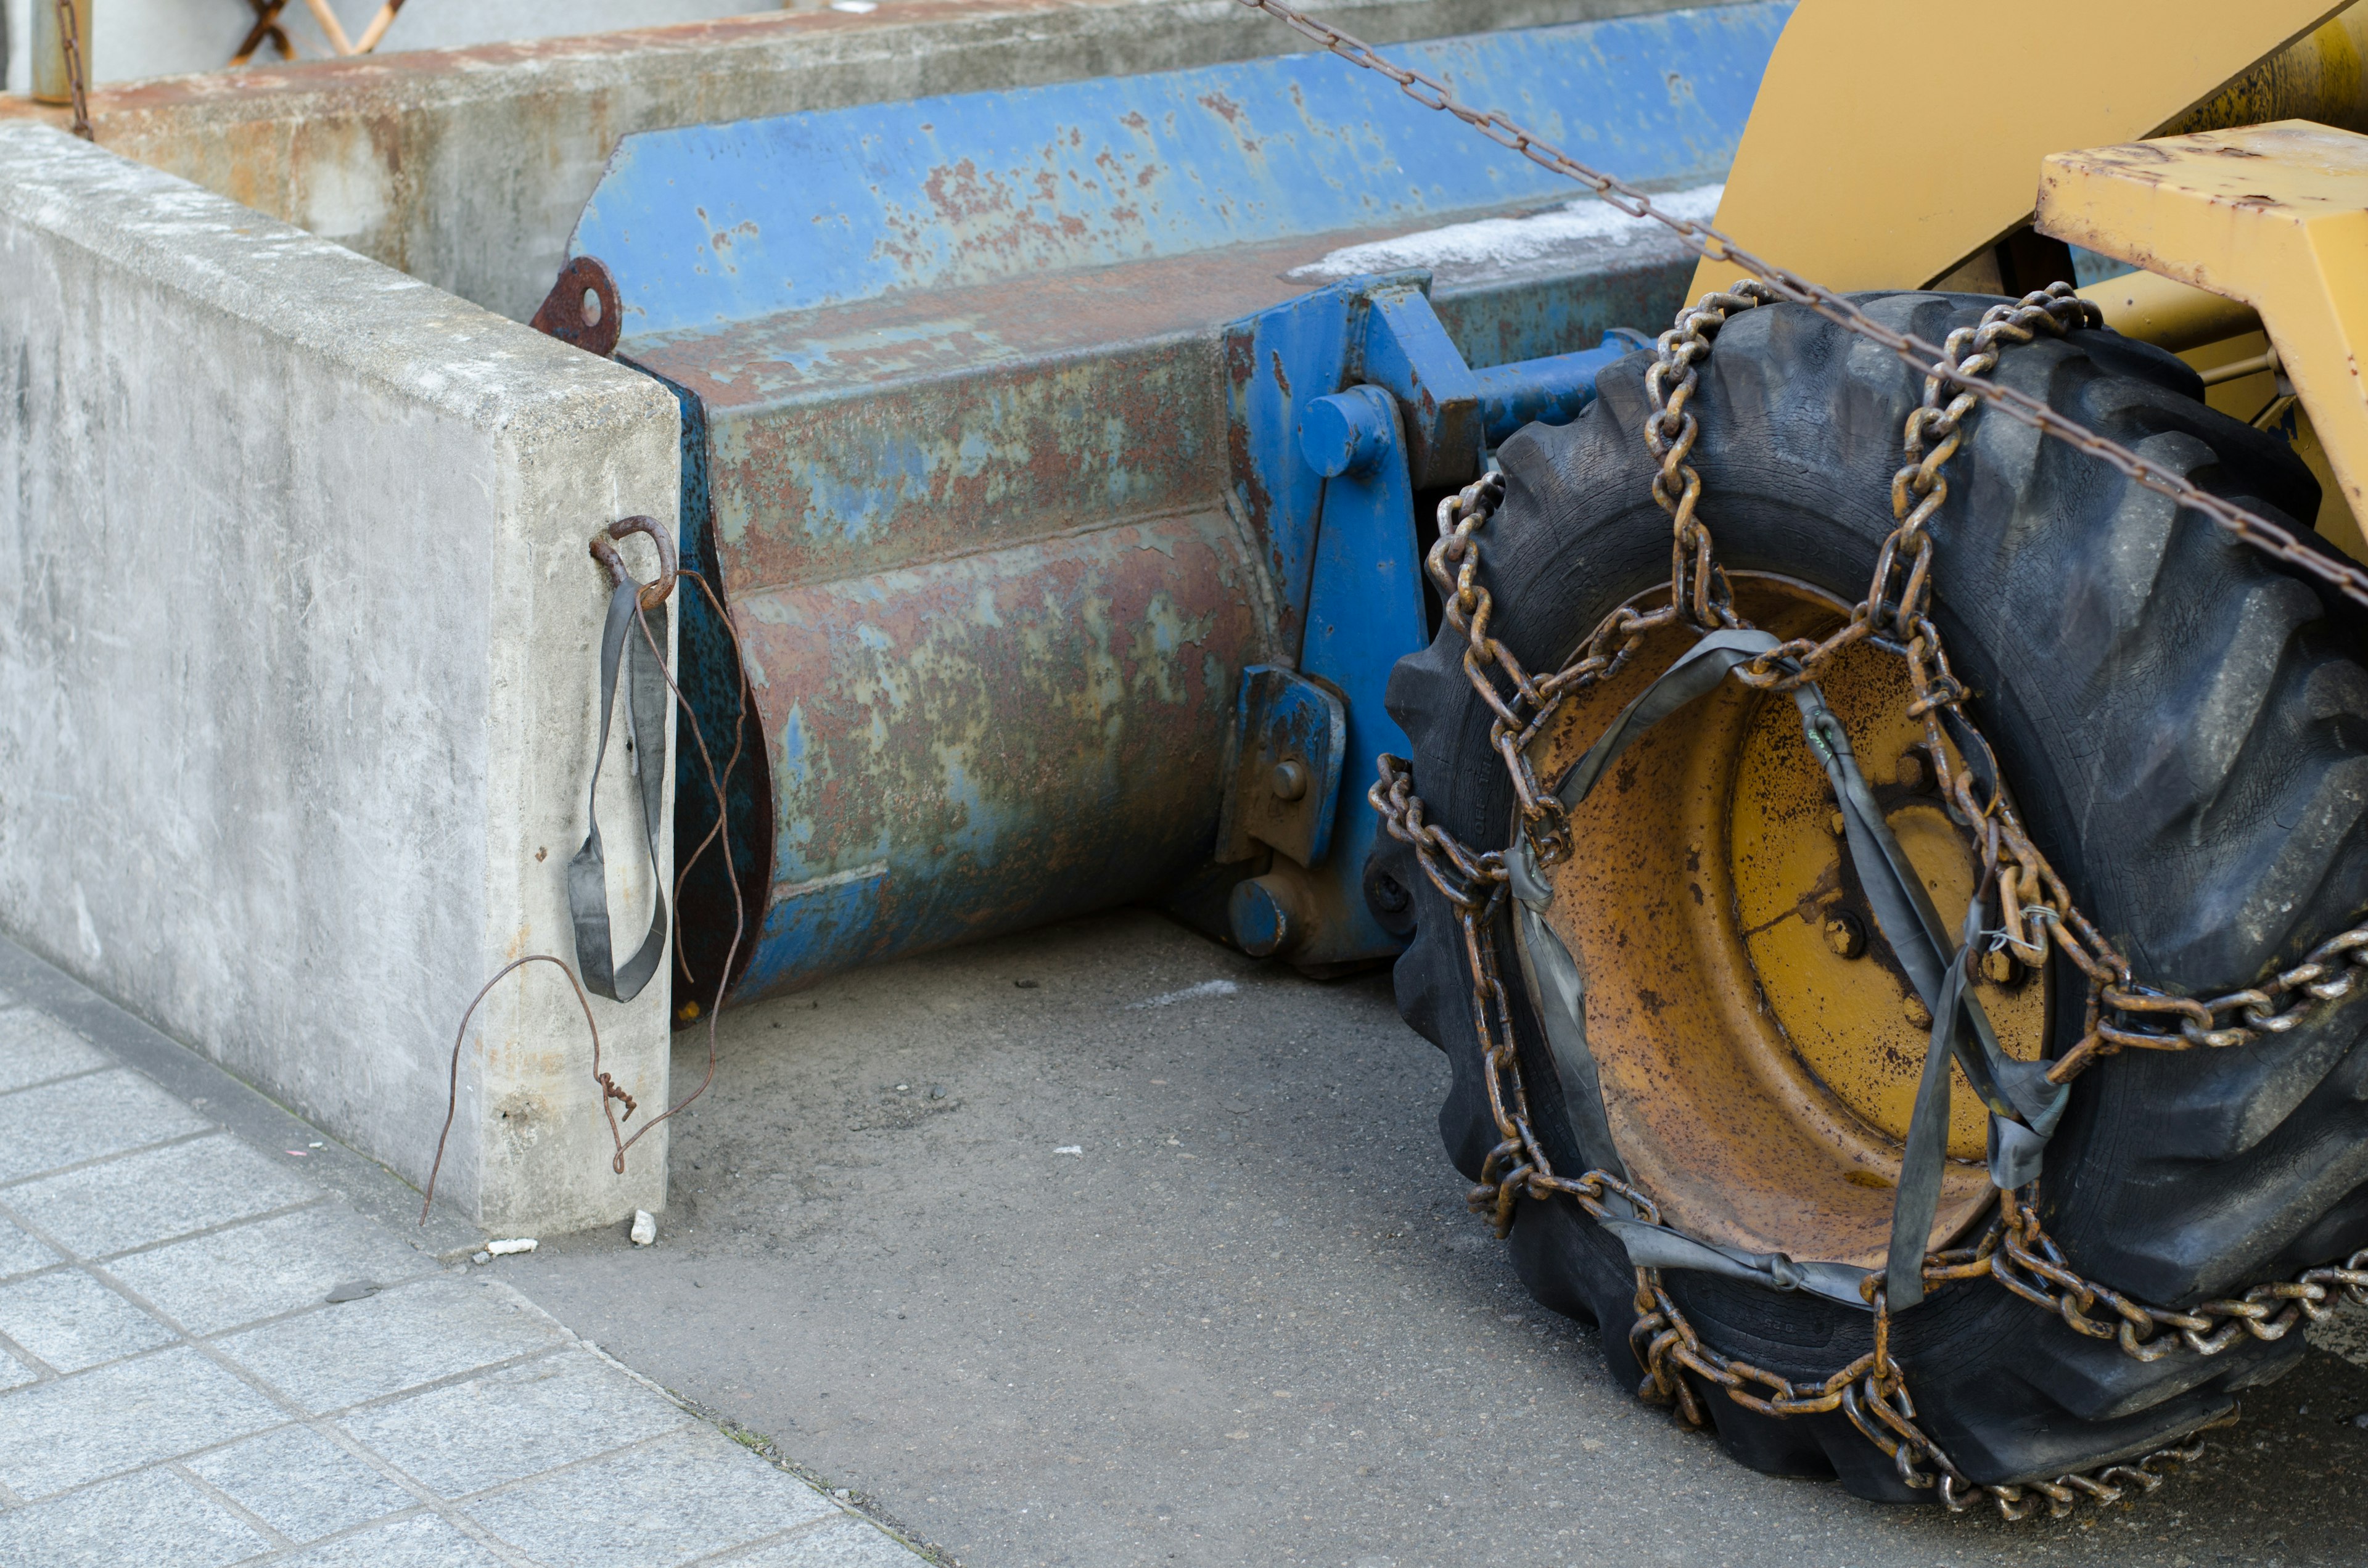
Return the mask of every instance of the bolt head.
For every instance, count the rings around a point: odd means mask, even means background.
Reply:
[[[1923,759],[1917,752],[1911,751],[1902,755],[1896,765],[1895,780],[1898,787],[1910,790],[1920,790],[1925,787],[1926,772]]]
[[[1903,996],[1902,1003],[1904,1016],[1912,1026],[1920,1029],[1930,1029],[1933,1023],[1933,1017],[1929,1007],[1920,996],[1910,994]]]
[[[1838,911],[1827,915],[1823,926],[1823,934],[1829,949],[1844,960],[1854,960],[1862,956],[1866,950],[1867,937],[1864,925],[1854,914]]]
[[[1981,971],[1984,977],[1993,984],[2003,986],[2010,984],[2020,978],[2021,967],[2012,954],[2001,949],[1985,953],[1981,959]]]
[[[1294,759],[1287,759],[1276,765],[1271,770],[1269,783],[1273,794],[1281,801],[1295,801],[1305,796],[1309,776],[1305,766]]]

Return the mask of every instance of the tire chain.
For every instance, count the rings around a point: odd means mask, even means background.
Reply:
[[[1987,780],[2000,778],[1987,742],[1962,710],[1964,697],[1929,612],[1932,585],[1930,521],[1948,497],[1946,472],[1976,403],[1956,377],[1990,371],[2007,346],[2097,324],[2092,309],[2060,284],[1986,311],[1977,325],[1954,330],[1903,431],[1904,458],[1891,488],[1896,528],[1881,547],[1868,593],[1838,632],[1783,643],[1734,671],[1745,684],[1770,692],[1798,687],[1843,648],[1861,641],[1905,659],[1942,793],[1968,823],[1982,824],[1983,885],[2000,888],[2002,948],[2033,968],[2046,960],[2048,935],[2089,981],[2085,1034],[2049,1073],[2059,1083],[2121,1048],[2224,1047],[2294,1028],[2310,1009],[2347,995],[2368,958],[2368,927],[2344,932],[2266,984],[2201,1005],[2135,983],[2126,962],[2079,910],[1994,782],[1984,798],[1972,766],[1952,769],[1942,734],[1980,754]],[[1618,607],[1553,675],[1535,677],[1490,631],[1494,598],[1479,580],[1479,534],[1503,497],[1503,475],[1494,471],[1442,503],[1427,568],[1441,594],[1446,621],[1464,636],[1463,672],[1493,713],[1489,744],[1506,766],[1529,839],[1543,866],[1566,860],[1572,849],[1566,808],[1533,771],[1528,749],[1569,698],[1615,677],[1651,633],[1677,623],[1699,632],[1740,627],[1700,506],[1703,485],[1689,460],[1701,428],[1691,405],[1716,332],[1733,313],[1782,298],[1748,279],[1682,311],[1647,372],[1646,448],[1658,463],[1650,492],[1672,522],[1670,595],[1652,610]],[[1800,1383],[1720,1353],[1703,1343],[1653,1269],[1639,1268],[1630,1345],[1645,1374],[1637,1392],[1699,1428],[1707,1420],[1685,1372],[1722,1388],[1735,1402],[1773,1417],[1839,1411],[1893,1460],[1902,1481],[1960,1510],[1987,1495],[2006,1518],[2067,1515],[2083,1496],[2103,1503],[2159,1485],[2165,1467],[2200,1455],[2195,1435],[2137,1460],[2034,1483],[1975,1485],[1919,1426],[1903,1372],[1888,1352],[1888,1312],[1876,1279],[1865,1283],[1874,1319],[1874,1347],[1819,1382]],[[1600,1169],[1575,1180],[1556,1175],[1532,1128],[1493,937],[1507,885],[1504,852],[1475,853],[1427,819],[1406,760],[1384,754],[1369,797],[1391,835],[1413,847],[1426,875],[1459,913],[1492,1117],[1500,1134],[1468,1199],[1508,1234],[1517,1199],[1567,1196],[1599,1221],[1614,1193],[1650,1223],[1664,1222],[1649,1197]],[[2245,1338],[2270,1342],[2334,1312],[2338,1293],[2368,1307],[2368,1252],[2185,1312],[2146,1305],[2078,1275],[2018,1192],[1974,1246],[1929,1254],[1923,1274],[1931,1284],[1989,1276],[2086,1336],[2109,1339],[2143,1362],[2185,1348],[2209,1357]],[[2180,1034],[2122,1028],[2104,1020],[2104,1012],[2177,1013]],[[2214,1027],[2224,1012],[2240,1012],[2242,1023]]]
[[[1707,526],[1697,517],[1701,480],[1687,460],[1700,427],[1689,406],[1715,332],[1731,312],[1781,301],[1798,303],[1925,370],[1925,398],[1906,422],[1905,458],[1892,485],[1896,528],[1881,549],[1868,597],[1831,638],[1786,643],[1736,671],[1747,685],[1772,692],[1795,687],[1840,649],[1862,639],[1906,659],[1943,795],[1980,833],[1985,888],[1996,882],[2003,917],[1993,941],[2031,968],[2044,963],[2052,940],[2089,982],[2084,1035],[2048,1072],[2058,1084],[2121,1049],[2226,1048],[2295,1028],[2315,1008],[2350,994],[2368,963],[2368,925],[2343,931],[2263,983],[2204,1001],[2140,984],[2031,840],[1999,786],[1994,754],[1963,711],[1964,697],[1927,610],[1932,585],[1929,522],[1948,496],[1943,469],[1962,443],[1964,419],[1982,403],[2084,452],[2368,607],[2368,572],[2303,546],[2292,533],[2066,418],[2032,395],[1986,380],[2005,346],[2100,323],[2097,310],[2060,284],[1992,309],[1939,346],[1880,324],[1847,298],[1754,256],[1712,226],[1671,216],[1636,188],[1581,163],[1504,115],[1463,105],[1439,78],[1390,62],[1362,42],[1277,0],[1239,0],[1542,166],[1572,178],[1629,217],[1658,222],[1705,258],[1733,262],[1755,276],[1686,310],[1657,345],[1645,443],[1660,465],[1651,489],[1673,526],[1671,597],[1656,610],[1615,609],[1554,676],[1534,678],[1487,630],[1493,601],[1478,582],[1477,533],[1502,497],[1502,474],[1492,472],[1440,506],[1440,540],[1427,561],[1452,624],[1467,636],[1463,670],[1494,715],[1489,743],[1506,765],[1533,849],[1545,866],[1569,856],[1567,815],[1531,768],[1526,749],[1567,698],[1617,676],[1651,632],[1679,620],[1699,632],[1737,626]],[[1748,1407],[1777,1416],[1841,1409],[1913,1486],[1933,1488],[1953,1511],[1988,1494],[2005,1517],[2065,1517],[2083,1495],[2105,1503],[2159,1485],[2164,1466],[2200,1456],[2195,1436],[2140,1458],[2043,1482],[1974,1487],[1918,1428],[1901,1370],[1888,1354],[1888,1312],[1872,1278],[1874,1348],[1819,1383],[1798,1384],[1705,1346],[1651,1269],[1640,1269],[1631,1344],[1647,1372],[1638,1392],[1700,1426],[1704,1415],[1681,1373],[1692,1370]],[[2147,1362],[2182,1347],[2208,1357],[2246,1337],[2268,1342],[2333,1312],[2336,1291],[2368,1307],[2368,1252],[2182,1312],[2139,1303],[2072,1271],[2022,1193],[2012,1194],[1975,1246],[1929,1255],[1924,1278],[1934,1283],[1988,1275],[2089,1337],[2110,1338]],[[1370,801],[1458,913],[1474,985],[1473,1019],[1499,1140],[1469,1199],[1508,1234],[1517,1199],[1567,1195],[1599,1220],[1611,1192],[1658,1224],[1651,1199],[1602,1170],[1573,1181],[1555,1175],[1531,1129],[1493,939],[1507,876],[1502,851],[1475,854],[1425,819],[1406,760],[1383,754]],[[1951,770],[1941,733],[1944,710],[1955,737],[1975,751],[1992,786],[1981,799],[1973,772]]]
[[[1973,1483],[1920,1427],[1904,1373],[1888,1350],[1888,1316],[1880,1288],[1869,1281],[1874,1324],[1874,1347],[1820,1381],[1799,1382],[1723,1354],[1705,1343],[1668,1291],[1657,1268],[1638,1268],[1628,1343],[1644,1374],[1635,1392],[1648,1403],[1669,1405],[1687,1426],[1701,1430],[1710,1421],[1686,1373],[1722,1389],[1734,1402],[1774,1418],[1840,1410],[1861,1434],[1892,1459],[1902,1482],[1961,1513],[1987,1496],[2005,1520],[2068,1517],[2084,1497],[2100,1505],[2159,1487],[2169,1467],[2201,1458],[2200,1432],[2234,1422],[2233,1413],[2137,1459],[2021,1483]],[[1509,1233],[1518,1200],[1568,1197],[1594,1220],[1608,1217],[1607,1195],[1625,1199],[1636,1219],[1664,1223],[1650,1197],[1605,1170],[1591,1170],[1575,1180],[1556,1174],[1534,1131],[1518,1059],[1509,1006],[1497,965],[1494,932],[1507,887],[1503,850],[1476,855],[1444,829],[1427,822],[1406,760],[1383,754],[1380,778],[1368,793],[1392,835],[1411,846],[1427,877],[1456,910],[1474,986],[1471,1006],[1491,1114],[1500,1135],[1466,1201],[1490,1217],[1499,1239]],[[1925,1278],[1932,1283],[1987,1272],[2026,1238],[2042,1247],[2033,1286],[2001,1267],[1998,1278],[2019,1293],[2063,1311],[2067,1323],[2102,1296],[2067,1271],[2032,1221],[2011,1246],[1997,1223],[1976,1248],[1928,1257]],[[2313,1270],[2299,1286],[2257,1288],[2295,1293],[2284,1315],[2326,1316],[2329,1277],[2368,1305],[2368,1250],[2346,1270]],[[2271,1324],[2261,1337],[2281,1337],[2292,1324]]]

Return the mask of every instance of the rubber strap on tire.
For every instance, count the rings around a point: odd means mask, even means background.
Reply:
[[[1506,863],[1522,941],[1518,945],[1532,1005],[1541,1017],[1561,1080],[1570,1134],[1591,1167],[1627,1176],[1610,1131],[1597,1069],[1585,1038],[1583,977],[1574,956],[1542,917],[1552,900],[1527,835],[1518,834]],[[1782,1291],[1803,1290],[1862,1311],[1867,1304],[1859,1285],[1868,1271],[1843,1264],[1797,1262],[1783,1254],[1751,1254],[1703,1242],[1669,1227],[1636,1219],[1625,1200],[1608,1193],[1602,1200],[1614,1215],[1600,1222],[1622,1243],[1634,1267],[1680,1268],[1710,1273]],[[1719,631],[1702,638],[1629,705],[1564,777],[1556,790],[1566,808],[1577,808],[1622,751],[1664,719],[1716,687],[1734,668],[1779,645],[1773,635],[1754,630]]]
[[[635,623],[639,584],[627,581],[612,591],[600,649],[600,730],[587,795],[587,837],[567,869],[567,887],[579,967],[585,986],[598,995],[620,1002],[632,1000],[655,973],[665,947],[669,922],[657,847],[663,801],[666,722],[668,696],[661,653],[654,656],[643,638],[627,639]],[[608,743],[620,658],[629,666],[626,723],[636,786],[640,794],[654,894],[653,921],[642,945],[620,969],[614,964],[602,840],[597,815],[598,782]],[[662,604],[647,613],[651,635],[662,650],[668,636],[668,608]]]
[[[2044,1062],[2023,1062],[2005,1054],[1981,1005],[1966,989],[1966,960],[1980,932],[1979,895],[1968,904],[1961,942],[1952,945],[1920,879],[1897,843],[1855,763],[1846,731],[1812,682],[1793,693],[1808,744],[1826,767],[1845,820],[1845,835],[1870,911],[1933,1018],[1927,1059],[1903,1153],[1885,1272],[1887,1305],[1894,1311],[1916,1305],[1923,1297],[1921,1265],[1944,1174],[1950,1089],[1947,1063],[1953,1058],[1989,1112],[1988,1146],[1993,1184],[2009,1190],[2037,1177],[2043,1152],[2068,1098],[2068,1085],[2048,1083]],[[1961,1017],[1971,1024],[1971,1040],[1959,1027]]]
[[[1988,1162],[1994,1184],[2009,1190],[2037,1177],[2044,1150],[2068,1097],[2068,1086],[2046,1083],[2044,1063],[2021,1062],[2005,1054],[1979,1002],[1966,990],[1966,960],[1980,932],[1981,900],[1970,902],[1961,941],[1951,944],[1937,911],[1859,771],[1845,729],[1813,682],[1793,690],[1809,746],[1826,768],[1844,816],[1846,843],[1877,925],[1934,1018],[1926,1062],[1906,1141],[1885,1270],[1887,1305],[1896,1311],[1922,1300],[1921,1265],[1945,1170],[1951,1062],[1960,1065],[1989,1112]],[[1590,1165],[1624,1178],[1584,1026],[1584,981],[1574,956],[1542,917],[1552,900],[1526,834],[1517,834],[1506,864],[1520,931],[1523,975],[1558,1068],[1570,1135]],[[1735,668],[1781,645],[1773,635],[1758,630],[1726,630],[1703,636],[1634,699],[1565,775],[1555,791],[1566,809],[1577,809],[1622,752],[1661,721],[1716,687]],[[1802,1290],[1860,1308],[1868,1305],[1858,1287],[1868,1271],[1839,1264],[1799,1264],[1782,1254],[1756,1255],[1716,1246],[1643,1221],[1617,1216],[1605,1221],[1638,1267],[1694,1268],[1782,1290]],[[1987,790],[1998,784],[1985,746],[1973,765]]]
[[[1516,945],[1531,1001],[1542,1020],[1563,1087],[1570,1135],[1589,1165],[1628,1179],[1612,1137],[1584,1025],[1584,978],[1574,955],[1542,918],[1552,899],[1526,835],[1518,835],[1506,864],[1522,941]],[[1557,789],[1565,807],[1576,808],[1620,753],[1660,721],[1715,687],[1734,667],[1778,645],[1776,639],[1762,631],[1728,631],[1701,639],[1624,710],[1609,729],[1566,773]],[[1625,1213],[1628,1205],[1614,1195],[1606,1203]]]
[[[1597,1071],[1587,1039],[1584,1022],[1585,980],[1573,954],[1542,917],[1552,895],[1540,875],[1526,835],[1519,836],[1506,863],[1521,938],[1516,949],[1529,997],[1543,1026],[1559,1076],[1570,1133],[1590,1168],[1609,1171],[1625,1182],[1629,1176],[1609,1127]],[[1607,1192],[1604,1204],[1623,1216],[1632,1211],[1625,1199]]]

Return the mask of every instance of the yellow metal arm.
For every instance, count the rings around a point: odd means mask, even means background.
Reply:
[[[1759,255],[1839,290],[1920,287],[1945,276],[2024,223],[2032,213],[2032,172],[2047,153],[2151,135],[2188,116],[2260,111],[2270,97],[2312,118],[2349,118],[2361,89],[2357,39],[2341,26],[2309,38],[2309,57],[2283,61],[2248,87],[2249,69],[2317,30],[2343,7],[2316,0],[1992,0],[1975,7],[1916,0],[1803,0],[1778,40],[1717,212],[1717,226]],[[1734,282],[1734,267],[1702,263],[1689,298]],[[2228,104],[2213,102],[2237,78]]]
[[[2297,120],[2058,153],[2044,162],[2037,210],[2041,232],[2251,307],[2259,314],[2355,517],[2368,515],[2368,387],[2363,387],[2358,354],[2368,343],[2368,136]]]

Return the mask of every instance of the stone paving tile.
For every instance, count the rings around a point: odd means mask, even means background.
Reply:
[[[325,1437],[307,1426],[290,1426],[190,1460],[188,1468],[295,1542],[309,1542],[418,1506],[420,1499]]]
[[[5,1278],[51,1265],[61,1260],[61,1255],[4,1217],[0,1217],[0,1278]]]
[[[0,1093],[106,1066],[110,1060],[63,1023],[36,1009],[12,1009],[0,1013]]]
[[[347,1432],[443,1496],[461,1496],[617,1449],[687,1425],[693,1419],[687,1412],[587,1352],[572,1351],[349,1415],[338,1423]]]
[[[658,1568],[727,1561],[764,1568],[917,1568],[900,1545],[587,1350],[505,1285],[441,1268],[430,1256],[311,1186],[297,1162],[275,1163],[41,1014],[0,1000],[0,1335],[21,1354],[0,1346],[0,1483],[22,1502],[0,1509],[0,1568],[211,1568],[262,1561],[284,1568],[512,1568],[526,1552],[549,1568]],[[327,1291],[357,1278],[382,1287],[368,1298],[330,1307]],[[338,1416],[337,1435],[292,1420],[290,1406]],[[208,1345],[174,1344],[174,1323]],[[268,1384],[258,1390],[218,1357]]]
[[[273,1568],[504,1568],[502,1559],[442,1518],[426,1514],[378,1526],[273,1561]]]
[[[563,1331],[515,1296],[488,1283],[448,1277],[405,1286],[217,1340],[216,1347],[316,1415],[566,1343]]]
[[[161,1346],[178,1338],[170,1329],[85,1272],[69,1268],[0,1286],[0,1332],[61,1373],[70,1373]]]
[[[500,1538],[553,1568],[664,1568],[778,1533],[837,1511],[817,1493],[703,1425],[475,1501],[466,1510]]]
[[[910,1551],[871,1522],[850,1516],[768,1544],[746,1554],[717,1562],[713,1568],[913,1568],[917,1560]]]
[[[147,1470],[28,1507],[0,1514],[0,1562],[17,1568],[218,1568],[269,1549],[267,1539],[190,1483],[166,1470]]]
[[[10,1181],[206,1130],[212,1124],[145,1078],[126,1069],[115,1069],[0,1096],[0,1182]]]
[[[366,1278],[385,1287],[438,1270],[434,1260],[337,1203],[325,1203],[110,1260],[107,1270],[192,1333],[205,1336],[318,1303],[337,1285]]]
[[[184,1345],[71,1377],[17,1388],[0,1396],[0,1483],[28,1499],[280,1425],[287,1418],[269,1400]]]
[[[85,1257],[97,1257],[258,1214],[318,1196],[316,1187],[275,1166],[229,1133],[135,1153],[9,1188],[0,1199],[21,1218]]]

